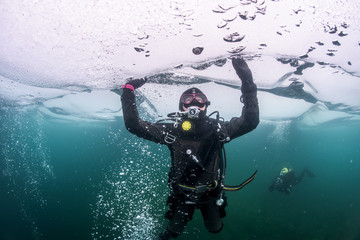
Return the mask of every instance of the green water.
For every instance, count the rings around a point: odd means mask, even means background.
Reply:
[[[135,137],[126,131],[121,118],[114,122],[78,122],[56,121],[40,114],[36,109],[1,108],[0,113],[0,170],[0,239],[154,239],[166,224],[164,217],[167,188],[167,172],[169,168],[169,153],[167,148]],[[233,141],[227,145],[228,166],[226,180],[228,184],[237,184],[251,175],[256,168],[258,173],[254,181],[240,191],[227,193],[229,204],[222,232],[216,235],[208,233],[203,225],[201,214],[197,211],[185,231],[178,239],[310,239],[317,240],[360,239],[360,194],[358,187],[360,180],[360,124],[339,122],[311,128],[302,128],[295,123],[273,124],[262,122],[255,131]],[[315,174],[315,178],[305,178],[289,195],[276,192],[268,192],[272,180],[283,166],[287,166],[299,173],[306,166]]]

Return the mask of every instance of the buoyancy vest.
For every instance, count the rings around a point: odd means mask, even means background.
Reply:
[[[205,186],[213,184],[216,181],[221,183],[223,171],[223,161],[222,152],[223,144],[219,136],[220,131],[216,120],[208,118],[201,121],[196,121],[184,118],[172,130],[170,135],[173,141],[169,141],[167,144],[171,152],[172,162],[172,166],[170,172],[169,179],[172,184],[180,184],[184,186]],[[187,127],[183,128],[184,121]],[[222,137],[224,134],[222,131]]]
[[[171,153],[172,164],[169,174],[169,185],[173,195],[180,191],[185,194],[187,198],[195,202],[204,201],[204,195],[209,195],[209,191],[211,196],[221,195],[222,190],[229,191],[236,191],[241,189],[255,178],[257,170],[247,179],[240,184],[235,186],[225,185],[224,183],[226,168],[226,160],[224,144],[230,140],[229,135],[218,117],[215,119],[208,117],[198,122],[184,118],[180,120],[177,118],[173,127],[164,131],[164,139]]]

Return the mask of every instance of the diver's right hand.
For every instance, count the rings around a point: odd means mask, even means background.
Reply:
[[[126,83],[124,86],[127,85],[131,85],[134,89],[134,90],[141,87],[142,86],[147,82],[147,78],[145,76],[144,78],[136,79],[132,79],[127,82]]]

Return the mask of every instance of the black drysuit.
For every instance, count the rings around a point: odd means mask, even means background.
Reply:
[[[126,129],[139,137],[161,144],[167,145],[170,151],[171,159],[171,168],[169,174],[169,184],[170,192],[168,202],[170,209],[165,216],[170,220],[166,230],[171,233],[171,237],[175,237],[180,234],[187,223],[191,218],[195,208],[200,208],[203,215],[206,228],[211,232],[217,232],[221,230],[222,226],[221,216],[223,218],[225,204],[219,208],[216,204],[216,201],[222,193],[221,184],[216,185],[215,183],[221,183],[223,166],[222,165],[222,150],[223,144],[228,142],[255,129],[259,122],[259,111],[256,93],[256,86],[253,82],[250,70],[246,71],[236,71],[243,83],[242,90],[244,107],[243,107],[241,116],[232,118],[230,121],[219,122],[212,118],[205,116],[195,119],[183,119],[183,121],[189,121],[191,125],[191,130],[184,131],[181,126],[182,120],[179,124],[169,123],[154,123],[142,120],[139,116],[136,105],[134,92],[130,89],[124,88],[121,98],[124,118]],[[227,142],[224,137],[229,137]],[[204,188],[200,186],[210,186]],[[190,186],[190,190],[185,188]]]

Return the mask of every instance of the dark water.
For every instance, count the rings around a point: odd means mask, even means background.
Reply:
[[[55,120],[42,115],[35,109],[1,108],[0,113],[0,169],[0,240],[19,239],[155,239],[166,223],[163,217],[167,188],[166,182],[169,160],[167,148],[132,136],[125,130],[121,117],[115,122],[71,122]],[[208,233],[203,225],[200,212],[196,212],[193,219],[179,239],[312,239],[317,240],[360,239],[360,194],[358,186],[360,182],[360,124],[339,122],[305,129],[297,125],[296,121],[273,124],[262,122],[255,131],[227,144],[228,165],[227,184],[237,184],[250,176],[254,170],[259,169],[256,179],[240,191],[227,193],[229,203],[222,233],[215,235]],[[315,174],[315,178],[306,177],[289,195],[267,191],[272,180],[285,165],[300,173],[306,166]]]

